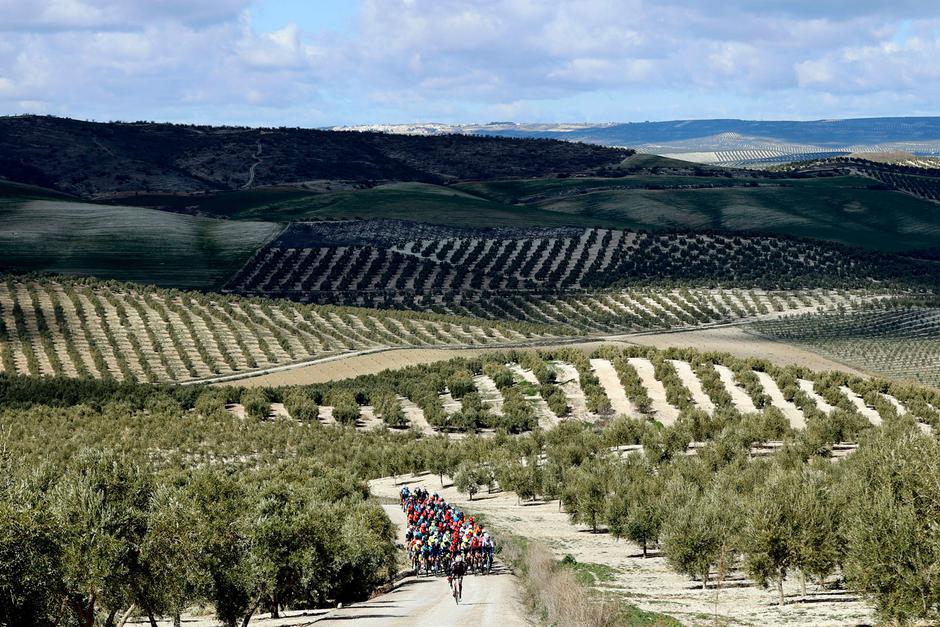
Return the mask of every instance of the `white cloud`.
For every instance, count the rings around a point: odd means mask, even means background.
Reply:
[[[252,0],[0,0],[0,112],[14,113],[41,102],[45,109],[89,117],[203,118],[237,122],[283,118],[284,123],[313,119],[322,124],[389,119],[483,120],[492,117],[661,119],[685,111],[687,115],[839,116],[863,112],[866,96],[870,113],[934,112],[940,93],[940,7],[931,2],[856,0],[729,0],[705,3],[688,0],[475,0],[364,0],[347,33],[325,32],[298,19],[267,32],[257,32],[251,20]]]
[[[830,63],[826,60],[808,60],[794,64],[800,87],[811,87],[815,85],[825,85],[830,83],[834,77],[834,73]]]
[[[6,98],[10,97],[14,95],[16,91],[16,87],[13,81],[7,78],[0,76],[0,98]]]
[[[122,28],[142,28],[157,21],[172,22],[194,25],[205,25],[229,20],[235,17],[250,5],[251,0],[18,0],[0,0],[0,30],[15,31],[59,30],[83,29],[92,30]]]

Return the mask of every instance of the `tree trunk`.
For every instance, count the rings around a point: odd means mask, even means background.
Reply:
[[[777,584],[779,599],[779,604],[782,608],[785,604],[785,598],[783,588],[783,580],[784,578],[782,574],[778,574],[777,580]]]
[[[802,600],[806,600],[806,578],[805,574],[801,569],[800,573],[801,591]]]
[[[114,620],[118,612],[118,608],[113,608],[109,613],[106,619],[105,623],[105,627],[114,627]]]
[[[116,627],[124,627],[125,624],[130,617],[133,612],[136,608],[136,604],[132,603],[123,614]]]
[[[642,547],[643,553],[643,558],[646,559],[647,557],[647,544],[644,540]]]
[[[440,477],[440,483],[442,488],[444,487],[443,474],[444,473],[440,473],[439,479]]]
[[[280,619],[279,608],[279,601],[277,595],[275,594],[272,599],[271,614],[271,619]]]
[[[90,599],[86,602],[83,598],[79,597],[77,600],[73,600],[71,604],[78,619],[79,624],[83,627],[93,627],[95,619],[95,607],[96,595],[92,595]]]
[[[147,614],[151,627],[158,627],[156,620],[152,612],[148,611]]]
[[[721,586],[719,581],[716,586],[715,592],[714,611],[714,619],[715,625],[718,625],[718,620],[719,598],[720,590]]]
[[[173,627],[181,627],[181,617],[180,613],[175,613],[173,619]]]
[[[261,602],[261,598],[259,598],[252,606],[249,611],[244,618],[242,623],[242,627],[248,627],[251,618],[257,609]]]

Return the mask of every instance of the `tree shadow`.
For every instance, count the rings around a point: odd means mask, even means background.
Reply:
[[[583,529],[578,529],[577,532],[592,535],[598,535],[596,536],[604,535],[609,533],[609,529],[598,525],[597,531],[595,533],[591,528]]]
[[[521,506],[525,507],[534,506],[546,505],[552,503],[552,501],[549,501],[537,499],[526,501],[522,501]]]
[[[660,550],[648,549],[645,558],[642,551],[637,553],[626,556],[630,558],[641,559],[649,559],[663,557],[664,553]]]
[[[392,614],[384,614],[377,613],[373,614],[366,614],[331,616],[323,622],[358,620],[377,619],[399,619],[404,617],[402,615]]]
[[[804,599],[795,599],[792,601],[788,601],[788,603],[799,604],[808,604],[806,605],[821,603],[845,603],[856,602],[860,600],[859,597],[846,594],[842,596],[829,596],[817,597],[814,595],[809,595]]]

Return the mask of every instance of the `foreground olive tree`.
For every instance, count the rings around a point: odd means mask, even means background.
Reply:
[[[79,457],[50,493],[50,506],[61,536],[60,543],[62,558],[60,569],[66,602],[80,625],[90,627],[96,622],[99,607],[110,611],[109,622],[113,620],[118,608],[128,606],[132,592],[130,583],[136,577],[139,564],[139,550],[146,532],[147,514],[153,486],[148,476],[137,466],[114,454],[97,452],[90,452]]]
[[[656,476],[654,467],[649,464],[644,456],[637,454],[630,454],[616,473],[611,495],[608,501],[605,515],[609,530],[617,538],[626,538],[640,546],[645,559],[649,545],[658,541],[662,522],[661,496],[662,490],[662,481]]]
[[[593,533],[597,533],[599,524],[603,519],[603,515],[606,507],[609,490],[609,476],[610,464],[607,460],[600,458],[591,458],[579,467],[571,469],[564,474],[564,483],[561,500],[572,522],[584,524],[591,527]]]
[[[846,461],[847,470],[843,485],[849,493],[845,517],[846,553],[844,563],[845,575],[849,585],[872,599],[879,615],[885,622],[902,623],[940,619],[940,501],[940,444],[932,437],[919,433],[914,427],[903,424],[885,427],[872,433],[860,449]]]
[[[664,507],[672,513],[665,515],[661,533],[661,543],[668,562],[677,572],[699,579],[704,590],[713,578],[718,590],[739,555],[741,515],[740,497],[719,477],[714,477],[702,488],[679,478],[674,478],[666,488]]]

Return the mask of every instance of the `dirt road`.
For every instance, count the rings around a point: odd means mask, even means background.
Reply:
[[[493,574],[485,576],[470,575],[465,578],[462,602],[458,606],[451,597],[446,578],[408,577],[390,592],[363,603],[332,611],[316,621],[315,625],[347,625],[354,620],[356,625],[395,626],[399,625],[411,627],[448,625],[469,627],[483,625],[515,626],[530,625],[520,600],[516,578],[498,563]],[[384,507],[399,529],[400,541],[404,541],[404,515],[397,506],[390,505]]]
[[[254,182],[256,173],[256,168],[263,161],[262,152],[262,145],[260,139],[257,144],[257,152],[254,154],[255,162],[250,166],[248,180],[242,187],[242,189],[250,189]]]
[[[789,575],[784,584],[788,603],[782,608],[777,604],[776,592],[753,585],[742,571],[733,569],[720,593],[718,607],[714,588],[702,590],[701,584],[675,572],[660,551],[652,551],[646,559],[639,547],[623,539],[617,540],[608,533],[590,533],[587,527],[573,524],[556,501],[538,501],[521,504],[515,494],[507,492],[477,494],[472,502],[456,490],[445,475],[445,487],[441,488],[436,475],[424,474],[408,478],[409,485],[424,485],[431,488],[451,503],[485,517],[491,527],[545,545],[559,560],[569,553],[582,564],[600,564],[611,568],[612,580],[601,584],[598,589],[607,594],[615,590],[641,609],[664,613],[688,625],[712,626],[717,623],[722,625],[825,626],[863,625],[876,623],[872,607],[849,591],[835,586],[820,586],[809,581],[805,601],[796,575]],[[370,492],[379,497],[394,498],[400,488],[399,477],[370,480]],[[474,578],[469,578],[468,588],[477,586]],[[498,624],[483,620],[479,624]]]

